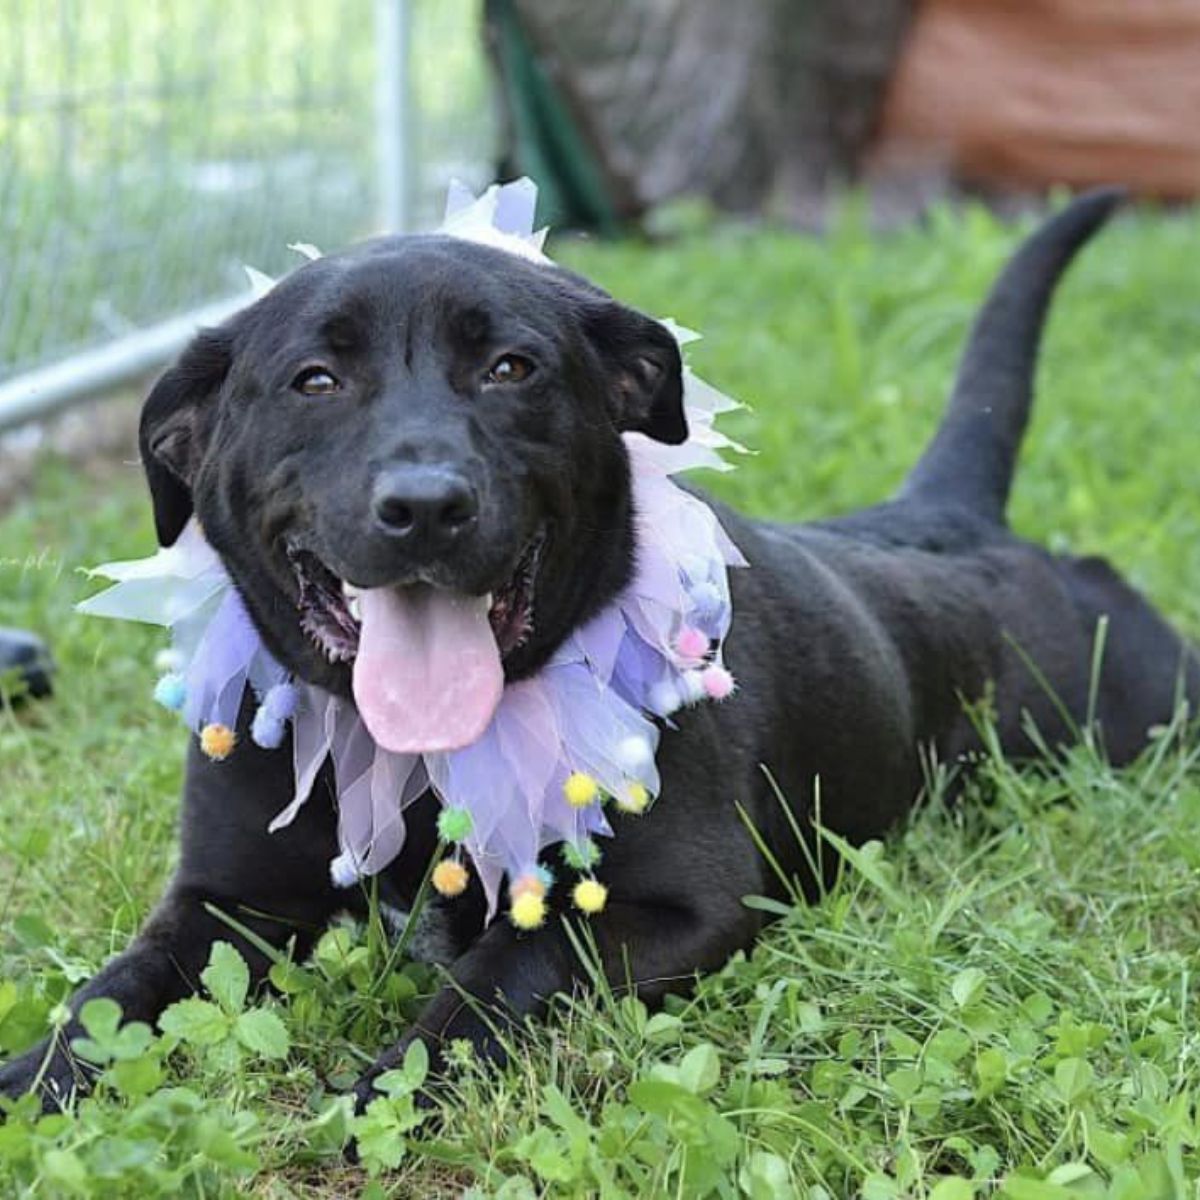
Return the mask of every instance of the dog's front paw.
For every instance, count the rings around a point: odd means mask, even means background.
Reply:
[[[378,1058],[360,1078],[352,1090],[355,1114],[361,1116],[371,1102],[390,1093],[392,1089],[381,1089],[378,1085],[380,1077],[391,1071],[399,1071],[407,1077],[397,1090],[411,1094],[415,1105],[422,1109],[432,1109],[436,1104],[428,1089],[442,1075],[445,1065],[438,1042],[412,1029],[394,1046]],[[422,1043],[426,1052],[418,1061],[409,1051],[417,1043]]]
[[[433,1040],[413,1030],[378,1059],[360,1078],[352,1090],[355,1117],[371,1119],[367,1109],[377,1101],[398,1105],[397,1115],[405,1118],[407,1128],[424,1123],[437,1105],[435,1098],[429,1089],[437,1080],[445,1064]],[[360,1160],[357,1132],[343,1150],[348,1163],[357,1164]],[[398,1077],[386,1081],[386,1086],[380,1086],[381,1078],[393,1071]],[[422,1046],[426,1053],[413,1053],[413,1046]]]
[[[43,1111],[48,1113],[65,1110],[77,1095],[87,1092],[94,1081],[96,1072],[92,1066],[74,1057],[65,1047],[44,1041],[26,1053],[0,1067],[0,1095],[15,1100],[31,1092],[36,1092],[40,1098]]]

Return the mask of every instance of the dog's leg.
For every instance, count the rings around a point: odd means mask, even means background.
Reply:
[[[505,1031],[529,1016],[542,1016],[553,995],[589,985],[597,969],[616,992],[630,986],[650,1004],[669,992],[687,989],[697,974],[719,968],[735,950],[750,945],[762,925],[762,913],[743,904],[743,897],[769,891],[762,857],[746,833],[735,804],[708,804],[696,780],[716,777],[723,765],[734,779],[754,779],[759,792],[744,790],[752,812],[774,809],[751,757],[715,737],[710,717],[698,715],[692,720],[693,738],[682,735],[661,757],[662,776],[678,782],[645,816],[616,818],[613,838],[604,840],[601,879],[612,886],[603,911],[587,918],[572,909],[567,881],[551,890],[546,924],[533,932],[521,932],[500,915],[449,968],[450,980],[430,1001],[411,1030],[373,1065],[354,1088],[360,1108],[371,1100],[376,1077],[401,1062],[410,1043],[419,1038],[428,1045],[434,1074],[442,1067],[441,1046],[458,1038],[469,1041],[481,1057],[503,1061]],[[591,941],[598,962],[584,962],[575,946]]]
[[[153,1023],[167,1005],[197,989],[214,941],[227,939],[247,959],[253,981],[261,980],[269,965],[268,957],[211,910],[223,912],[273,946],[283,947],[294,939],[297,958],[304,956],[340,900],[329,881],[328,861],[336,849],[334,814],[321,781],[293,824],[273,835],[267,832],[268,821],[291,795],[291,756],[284,751],[261,752],[246,739],[228,763],[212,764],[193,750],[184,797],[183,852],[179,869],[166,895],[134,942],[70,998],[71,1019],[56,1035],[0,1068],[0,1092],[13,1097],[38,1087],[47,1108],[62,1104],[70,1094],[90,1083],[90,1069],[71,1053],[71,1041],[84,1033],[77,1016],[86,1000],[104,996],[119,1002],[125,1020]]]
[[[589,971],[573,945],[564,922],[576,919],[558,912],[538,931],[523,934],[499,918],[451,968],[451,981],[431,1000],[414,1027],[365,1074],[354,1090],[360,1109],[372,1099],[374,1080],[383,1072],[400,1064],[409,1045],[418,1038],[428,1045],[435,1074],[442,1064],[440,1046],[456,1039],[467,1039],[481,1057],[503,1062],[505,1027],[529,1015],[542,1015],[551,996],[588,983]],[[749,943],[759,928],[761,918],[730,894],[723,902],[711,894],[699,903],[695,896],[679,896],[677,904],[661,898],[645,903],[611,901],[599,916],[577,919],[576,929],[590,931],[600,958],[599,966],[612,986],[620,991],[630,981],[641,998],[654,1003],[668,992],[687,987],[696,973],[716,969],[736,949]]]
[[[123,1020],[154,1022],[166,1006],[197,989],[213,942],[223,939],[233,943],[249,964],[252,980],[261,980],[270,964],[264,954],[206,908],[210,903],[228,913],[267,942],[281,946],[294,936],[298,955],[307,953],[319,912],[309,912],[307,921],[294,911],[278,922],[250,914],[228,899],[173,885],[131,946],[110,962],[70,999],[71,1020],[53,1036],[0,1069],[0,1092],[14,1097],[38,1086],[47,1108],[63,1104],[72,1092],[88,1086],[93,1068],[72,1054],[71,1042],[85,1033],[78,1019],[79,1010],[90,998],[109,997],[121,1005]]]

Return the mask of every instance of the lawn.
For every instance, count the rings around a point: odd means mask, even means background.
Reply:
[[[499,1076],[459,1055],[445,1109],[419,1123],[410,1098],[418,1060],[358,1129],[363,1165],[343,1161],[348,1115],[335,1093],[410,1019],[433,980],[429,967],[392,961],[376,926],[331,931],[310,963],[277,965],[281,995],[243,996],[237,959],[214,957],[210,1007],[176,1014],[166,1034],[114,1035],[103,1007],[91,1013],[93,1053],[111,1064],[100,1094],[66,1116],[38,1120],[26,1102],[0,1128],[0,1193],[45,1196],[451,1196],[656,1196],[1042,1198],[1195,1196],[1200,1176],[1200,1043],[1191,1028],[1197,1003],[1200,780],[1194,737],[1177,723],[1134,768],[1114,773],[1086,744],[1037,769],[986,756],[965,804],[951,811],[935,795],[902,830],[857,852],[822,903],[786,908],[757,947],[657,1014],[610,994],[562,1003],[549,1022],[530,1027]],[[691,358],[700,372],[753,407],[730,418],[729,429],[758,452],[712,487],[752,512],[800,519],[845,510],[888,494],[929,436],[971,313],[1019,233],[978,211],[936,213],[926,228],[873,239],[852,205],[827,241],[725,227],[656,246],[560,242],[555,253],[633,303],[706,332]],[[30,625],[51,636],[62,668],[55,701],[0,714],[0,1054],[19,1050],[42,1032],[68,990],[128,942],[171,872],[183,733],[150,699],[155,632],[74,616],[71,604],[94,589],[79,567],[149,552],[153,538],[138,469],[122,464],[96,478],[48,460],[33,494],[0,519],[0,624]],[[1193,635],[1200,635],[1200,364],[1199,215],[1134,214],[1100,236],[1062,288],[1045,347],[1039,404],[1013,503],[1014,526],[1058,549],[1105,553]]]

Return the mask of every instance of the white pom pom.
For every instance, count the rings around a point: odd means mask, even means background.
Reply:
[[[330,861],[330,877],[335,887],[346,888],[353,886],[362,876],[351,852],[345,851]]]
[[[616,745],[614,753],[615,760],[625,773],[635,776],[652,761],[653,754],[649,743],[646,738],[638,735],[632,735],[624,738]]]
[[[693,705],[706,698],[706,692],[703,681],[703,672],[699,670],[690,670],[683,673],[680,678],[680,687],[684,696],[684,702],[689,705]]]
[[[161,649],[155,654],[154,662],[156,669],[162,673],[170,673],[180,671],[184,665],[183,656],[180,651],[170,647]]]
[[[673,683],[668,680],[663,680],[652,687],[649,692],[648,703],[651,710],[659,716],[666,716],[677,710],[681,706],[682,701]]]

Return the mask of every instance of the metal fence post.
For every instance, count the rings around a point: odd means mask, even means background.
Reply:
[[[132,333],[91,350],[84,351],[63,360],[0,382],[0,434],[28,421],[43,420],[68,407],[155,372],[183,348],[200,327],[219,324],[250,302],[253,294],[248,291],[239,296],[219,301]]]
[[[410,51],[411,17],[409,0],[376,0],[375,11],[377,46],[376,123],[380,205],[379,222],[381,231],[391,233],[408,231],[411,218],[412,144],[410,122]]]

